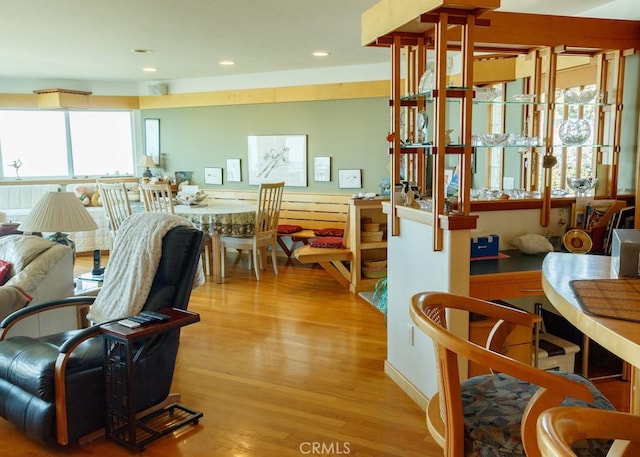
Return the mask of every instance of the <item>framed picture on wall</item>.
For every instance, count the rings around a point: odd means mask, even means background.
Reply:
[[[226,160],[227,168],[227,182],[242,182],[241,173],[241,163],[239,158],[235,158]]]
[[[361,169],[340,169],[338,174],[339,182],[339,188],[362,188],[361,173]]]
[[[249,184],[257,185],[263,182],[277,182],[284,181],[286,186],[307,186],[307,135],[253,135],[248,137],[248,156]]]
[[[330,157],[314,157],[314,181],[319,182],[331,182],[331,171],[330,167],[331,159]]]
[[[144,119],[145,145],[145,154],[152,157],[156,165],[160,166],[160,119]]]
[[[204,167],[204,178],[205,184],[216,185],[222,185],[222,168],[216,167]]]

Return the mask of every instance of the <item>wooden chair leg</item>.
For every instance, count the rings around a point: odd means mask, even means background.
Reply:
[[[254,267],[255,273],[257,280],[260,280],[260,269],[261,264],[259,260],[258,259],[258,248],[254,247],[252,250],[252,252]],[[250,258],[250,262],[251,260],[251,256],[249,256]]]
[[[273,267],[275,275],[278,275],[277,260],[276,253],[277,247],[276,249],[276,244],[272,244],[274,245],[271,245],[271,255]]]

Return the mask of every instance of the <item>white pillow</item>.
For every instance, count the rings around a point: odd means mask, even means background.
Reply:
[[[533,254],[551,252],[554,250],[552,245],[544,236],[535,234],[526,234],[515,238],[510,241],[511,245],[526,254]]]
[[[34,259],[44,251],[55,245],[54,242],[35,235],[7,235],[0,238],[0,258],[13,264],[13,268],[12,275],[21,271]]]

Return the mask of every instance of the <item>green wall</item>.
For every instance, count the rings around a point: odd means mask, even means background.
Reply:
[[[342,100],[264,104],[198,107],[142,110],[141,118],[160,118],[161,141],[160,147],[164,172],[171,176],[177,171],[193,171],[193,182],[203,188],[244,189],[257,187],[248,185],[247,160],[247,136],[255,135],[307,134],[307,187],[290,187],[294,191],[336,193],[379,192],[380,179],[389,176],[388,165],[388,145],[385,137],[389,129],[389,117],[388,98]],[[362,169],[362,189],[338,189],[338,169]],[[331,182],[314,182],[313,158],[317,156],[331,156]],[[226,158],[241,158],[242,182],[226,182],[226,162]],[[217,186],[204,184],[204,167],[223,167],[223,186]]]

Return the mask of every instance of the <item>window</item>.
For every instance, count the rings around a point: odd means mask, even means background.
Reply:
[[[131,112],[115,111],[102,112],[92,111],[34,111],[0,110],[0,157],[2,161],[2,176],[8,178],[15,177],[18,172],[20,177],[42,177],[97,176],[111,174],[133,174],[133,141]],[[21,167],[17,170],[11,165],[16,161],[22,162]]]

